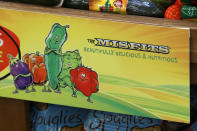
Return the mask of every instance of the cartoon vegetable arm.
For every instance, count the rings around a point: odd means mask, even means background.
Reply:
[[[96,93],[99,89],[98,76],[96,72],[92,71],[90,72],[92,73],[90,73],[92,77],[92,85],[90,86],[94,87],[96,88],[91,88],[93,93]]]
[[[76,94],[77,91],[79,90],[76,90],[75,86],[76,88],[76,82],[78,85],[77,81],[78,77],[77,79],[78,75],[79,67],[76,68],[72,70],[70,70],[71,78],[72,85],[71,88],[73,91],[72,97],[73,95],[73,97],[77,97]]]

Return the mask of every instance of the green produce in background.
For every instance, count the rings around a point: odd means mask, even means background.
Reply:
[[[62,57],[62,53],[61,49],[64,43],[66,42],[67,38],[67,33],[66,28],[70,27],[68,25],[64,26],[60,26],[62,25],[55,23],[57,24],[54,24],[47,38],[46,39],[46,46],[44,54],[45,56],[45,63],[47,71],[47,74],[49,83],[48,87],[49,85],[53,90],[57,90],[54,92],[59,93],[61,93],[60,90],[59,84],[58,77],[62,69],[62,60],[61,55]]]
[[[181,16],[184,20],[185,19],[197,18],[197,7],[196,6],[188,5],[183,5],[181,9]]]
[[[141,15],[144,16],[159,17],[163,17],[164,15],[165,9],[159,4],[152,2],[154,1],[148,0],[128,0],[127,8],[126,10],[127,14]]]
[[[1,1],[15,2],[20,3],[34,4],[38,5],[49,6],[54,6],[61,7],[64,1],[65,0],[0,0]]]

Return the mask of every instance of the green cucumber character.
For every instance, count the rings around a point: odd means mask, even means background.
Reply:
[[[70,87],[73,91],[73,92],[72,96],[75,97],[76,97],[76,91],[74,87],[72,86],[71,77],[70,70],[74,69],[79,66],[83,66],[82,65],[81,57],[78,50],[74,50],[76,51],[68,51],[64,53],[63,52],[62,59],[63,64],[62,66],[62,70],[58,78],[59,80],[59,85],[62,89],[63,88],[67,86]]]
[[[62,51],[61,50],[64,43],[66,42],[67,38],[67,33],[66,28],[69,28],[69,25],[63,26],[61,26],[61,25],[57,23],[53,25],[52,28],[45,41],[46,43],[45,54],[44,52],[45,58],[45,63],[47,71],[48,79],[49,83],[48,87],[49,86],[57,93],[61,93],[59,86],[58,77],[61,71],[62,67],[62,62],[61,55]],[[47,91],[46,89],[45,91]],[[48,91],[50,91],[49,89]]]

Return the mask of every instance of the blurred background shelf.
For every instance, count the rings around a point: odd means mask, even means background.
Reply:
[[[20,100],[11,99],[5,98],[1,98],[0,96],[0,131],[29,131],[30,127],[30,121],[29,102]]]

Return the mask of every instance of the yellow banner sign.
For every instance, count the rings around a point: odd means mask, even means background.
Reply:
[[[188,123],[190,121],[189,70],[189,29],[184,29],[146,25],[95,19],[73,17],[12,10],[0,9],[0,66],[0,96],[58,104],[120,113],[168,120]]]

